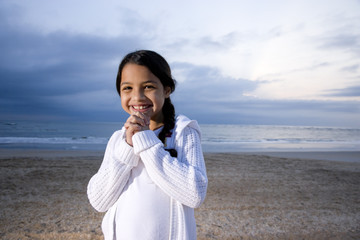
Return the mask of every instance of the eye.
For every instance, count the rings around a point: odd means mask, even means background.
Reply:
[[[128,91],[132,89],[130,86],[123,86],[121,90],[124,91]]]
[[[155,89],[155,86],[151,85],[145,85],[145,87],[143,88],[148,89]]]

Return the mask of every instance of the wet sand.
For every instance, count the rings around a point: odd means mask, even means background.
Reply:
[[[271,156],[260,153],[248,154],[212,154],[205,154],[209,183],[207,198],[201,207],[196,210],[198,239],[360,239],[360,163],[318,160],[301,159],[301,153],[295,155],[298,159],[281,156]],[[0,176],[1,180],[0,191],[0,239],[103,239],[100,227],[103,214],[97,212],[89,205],[86,194],[86,187],[89,179],[97,170],[101,162],[102,152],[60,151],[0,150]],[[360,157],[360,153],[354,153],[355,158]]]

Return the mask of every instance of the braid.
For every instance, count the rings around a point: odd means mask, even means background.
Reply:
[[[175,109],[172,103],[170,98],[166,98],[163,106],[162,111],[164,118],[164,126],[162,130],[159,134],[159,139],[164,143],[165,143],[165,139],[172,129],[174,128],[175,124]]]
[[[168,135],[170,135],[171,131],[175,126],[175,109],[172,103],[170,98],[166,98],[163,106],[162,111],[164,118],[164,126],[162,130],[159,134],[159,138],[165,145],[165,140]],[[177,151],[174,149],[164,149],[169,152],[172,157],[177,157]]]

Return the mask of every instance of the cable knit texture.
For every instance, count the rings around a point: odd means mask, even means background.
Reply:
[[[198,207],[204,201],[208,183],[206,174],[206,170],[200,140],[200,130],[196,121],[191,121],[184,116],[179,116],[171,137],[167,138],[167,148],[175,148],[178,153],[178,157],[171,157],[169,152],[165,151],[163,143],[157,137],[154,132],[150,130],[137,133],[133,136],[133,147],[129,146],[125,140],[125,129],[115,132],[110,139],[107,146],[103,161],[98,172],[92,177],[88,185],[88,198],[93,207],[97,210],[103,212],[116,207],[116,203],[131,173],[131,169],[137,165],[140,158],[144,164],[149,176],[156,185],[170,197],[171,201],[170,239],[196,239],[196,228],[194,216],[194,208]]]

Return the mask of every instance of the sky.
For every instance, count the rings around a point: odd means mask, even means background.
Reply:
[[[177,81],[177,88],[171,97],[178,114],[184,114],[203,123],[292,125],[360,127],[360,0],[296,0],[292,1],[278,0],[271,1],[255,0],[166,1],[76,0],[51,1],[47,0],[0,0],[0,121],[126,121],[127,115],[121,108],[120,99],[116,92],[115,83],[118,65],[126,53],[141,49],[154,50],[166,58],[172,69],[173,76]]]

